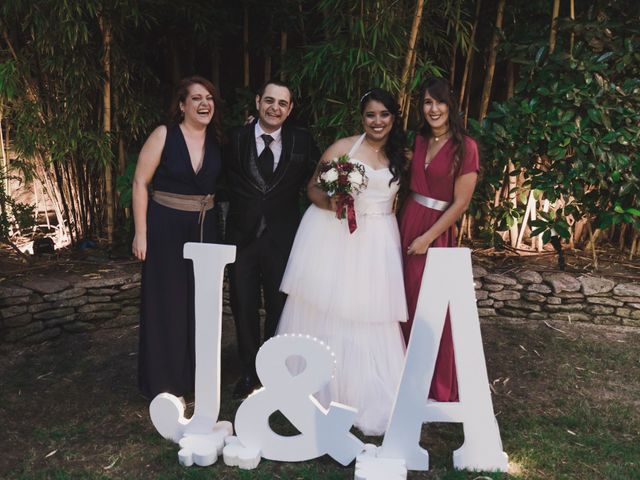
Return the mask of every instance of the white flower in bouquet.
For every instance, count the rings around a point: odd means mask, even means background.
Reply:
[[[349,183],[357,189],[363,184],[364,180],[362,173],[359,170],[355,169],[348,174],[348,179]]]
[[[325,181],[326,182],[333,182],[339,179],[339,175],[338,171],[334,168],[332,168],[324,172],[320,175],[321,180]]]

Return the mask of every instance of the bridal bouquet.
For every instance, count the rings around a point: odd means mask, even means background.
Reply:
[[[345,154],[327,163],[323,163],[320,167],[318,178],[318,184],[320,188],[331,196],[336,195],[338,199],[336,210],[336,217],[340,219],[347,218],[350,233],[353,233],[357,227],[353,195],[361,192],[366,188],[368,179],[365,174],[364,165],[350,162],[348,155]]]

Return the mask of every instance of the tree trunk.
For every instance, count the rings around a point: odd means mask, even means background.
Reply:
[[[482,120],[487,114],[489,105],[497,55],[497,49],[500,37],[499,33],[502,28],[503,22],[505,0],[499,0],[494,32],[493,33],[490,45],[488,64],[485,76],[481,100],[479,120]]]
[[[553,53],[555,51],[557,36],[557,22],[559,14],[559,6],[560,0],[554,0],[552,11],[552,19],[550,32],[549,43],[549,54]]]
[[[421,21],[425,0],[416,0],[415,12],[411,29],[409,40],[408,49],[405,56],[405,62],[401,77],[401,82],[400,91],[398,95],[398,101],[400,108],[401,115],[405,118],[408,112],[409,96],[407,92],[407,88],[409,83],[409,78],[413,63],[415,62],[415,47]]]
[[[100,28],[102,32],[103,50],[102,66],[104,75],[103,96],[103,132],[110,138],[111,132],[111,64],[110,60],[111,44],[112,38],[110,21],[105,17],[103,12],[99,17]],[[110,159],[105,166],[104,177],[104,188],[106,211],[106,232],[108,243],[112,245],[114,238],[114,223],[115,213],[112,165]]]

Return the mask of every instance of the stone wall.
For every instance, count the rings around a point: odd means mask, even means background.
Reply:
[[[94,273],[87,278],[71,275],[62,275],[58,279],[54,275],[36,276],[22,280],[0,283],[0,342],[36,343],[59,336],[64,332],[73,333],[82,332],[100,328],[111,328],[137,324],[139,319],[140,273],[117,269],[106,273]]]
[[[494,274],[481,267],[474,267],[474,272],[477,302],[480,317],[497,319],[503,317],[534,320],[556,320],[590,322],[597,324],[625,325],[640,327],[640,284],[624,282],[616,282],[611,279],[588,275],[577,276],[566,273],[537,272],[530,270],[524,270],[508,274]]]
[[[57,275],[39,276],[0,282],[0,343],[36,343],[67,333],[81,332],[101,328],[111,328],[137,324],[139,316],[140,274],[138,265],[128,270],[112,266],[105,272],[93,272],[84,276]],[[552,320],[575,321],[640,327],[640,284],[615,281],[611,279],[587,275],[576,276],[566,273],[539,272],[528,270],[500,274],[488,272],[484,267],[476,266],[474,272],[479,317],[487,319],[515,318],[535,321]]]

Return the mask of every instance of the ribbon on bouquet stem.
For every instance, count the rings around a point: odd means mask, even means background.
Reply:
[[[338,196],[336,210],[336,217],[340,219],[344,218],[344,211],[346,208],[346,213],[349,230],[351,234],[357,229],[356,215],[354,205],[354,199],[351,195],[347,194],[339,194]]]

